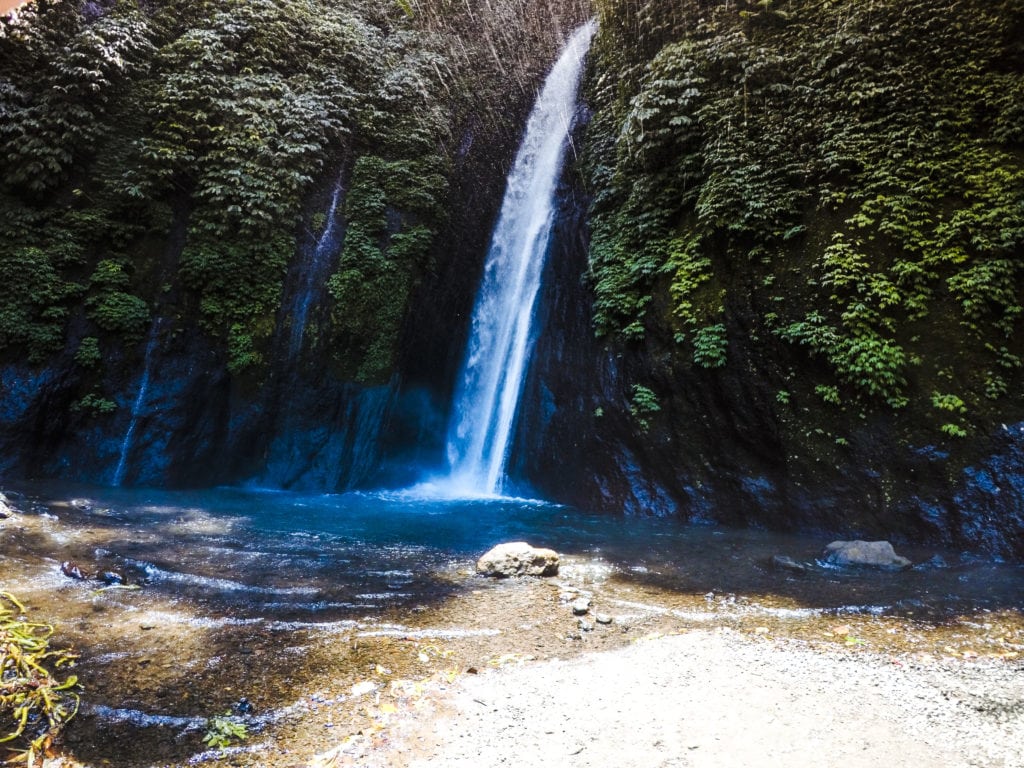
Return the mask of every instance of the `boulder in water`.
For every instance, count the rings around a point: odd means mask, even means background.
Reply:
[[[0,491],[0,519],[5,519],[14,514],[14,510],[9,505],[7,497]]]
[[[551,549],[536,548],[525,542],[508,542],[496,546],[483,555],[478,561],[476,567],[477,572],[486,576],[501,578],[516,576],[557,576],[559,565],[559,555]]]
[[[869,542],[856,540],[854,541],[835,541],[827,545],[823,557],[826,563],[842,566],[866,566],[892,570],[901,570],[911,566],[911,560],[896,554],[890,542],[886,541],[875,541]]]

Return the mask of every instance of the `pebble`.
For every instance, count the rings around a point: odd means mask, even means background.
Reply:
[[[579,616],[587,614],[590,608],[591,602],[588,598],[580,597],[573,601],[572,606],[573,613]]]
[[[78,580],[87,580],[92,577],[76,563],[72,561],[63,561],[60,566],[61,572],[67,577]]]
[[[595,617],[596,622],[600,624],[607,625],[611,624],[613,622],[613,618],[609,614],[598,613]]]
[[[121,573],[114,571],[103,571],[99,576],[99,580],[108,585],[124,585],[126,581],[125,577]]]
[[[585,619],[582,618],[578,620],[578,625],[579,629],[583,632],[589,632],[594,629],[594,625]]]

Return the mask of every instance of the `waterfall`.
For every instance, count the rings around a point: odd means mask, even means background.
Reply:
[[[316,241],[310,258],[302,267],[291,303],[288,343],[288,360],[294,360],[301,350],[311,306],[317,292],[316,288],[318,283],[323,280],[323,272],[327,261],[339,248],[339,230],[337,209],[344,195],[343,174],[339,174],[326,215],[324,228]]]
[[[501,495],[516,413],[533,341],[533,317],[554,216],[556,186],[560,175],[577,101],[577,92],[584,59],[597,23],[592,21],[576,30],[547,78],[533,108],[508,180],[498,221],[493,232],[472,319],[467,353],[457,386],[447,438],[447,455],[450,473],[443,485],[450,495],[485,496]]]
[[[129,454],[133,445],[135,435],[139,421],[143,413],[150,382],[152,369],[152,360],[162,323],[162,318],[155,320],[151,329],[144,356],[143,370],[139,382],[137,393],[132,405],[129,424],[122,440],[119,452],[119,457],[112,480],[113,486],[120,487],[123,482]]]

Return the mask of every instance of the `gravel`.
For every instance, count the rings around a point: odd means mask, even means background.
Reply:
[[[748,638],[726,628],[646,640],[621,650],[496,670],[476,676],[465,676],[438,712],[424,712],[404,724],[386,752],[373,756],[381,765],[459,768],[559,766],[617,768],[840,765],[844,768],[975,766],[1009,768],[1024,766],[1024,665],[1019,661],[920,660],[876,655],[858,649],[823,651],[794,642]]]

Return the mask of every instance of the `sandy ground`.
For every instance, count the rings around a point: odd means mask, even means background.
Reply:
[[[901,659],[846,650],[824,651],[791,642],[749,638],[732,629],[699,630],[634,643],[631,647],[564,660],[550,660],[468,676],[429,707],[393,727],[390,742],[354,765],[465,768],[567,766],[575,768],[614,766],[621,768],[760,766],[928,767],[979,766],[1007,768],[1024,765],[1024,664]],[[329,756],[320,765],[346,764]]]

